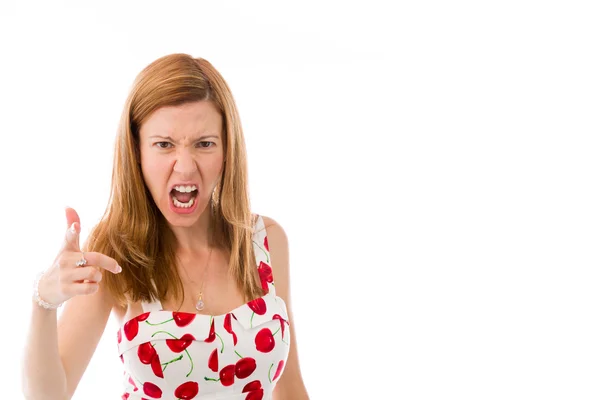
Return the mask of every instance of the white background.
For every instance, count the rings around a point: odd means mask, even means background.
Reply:
[[[312,399],[597,399],[600,394],[599,300],[600,178],[599,118],[600,96],[600,14],[592,1],[316,2],[149,2],[0,2],[0,35],[1,239],[1,399],[20,399],[20,364],[30,309],[30,288],[34,274],[52,262],[66,231],[63,208],[68,204],[80,212],[84,237],[106,207],[112,164],[112,146],[122,106],[135,75],[153,59],[177,51],[209,59],[230,84],[239,108],[247,143],[253,211],[277,219],[287,232],[290,242],[293,306],[303,377]],[[75,395],[75,399],[119,399],[121,370],[115,343],[116,324],[112,319]]]

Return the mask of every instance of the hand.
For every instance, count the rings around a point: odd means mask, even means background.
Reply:
[[[66,208],[67,230],[64,243],[52,266],[47,270],[39,281],[38,292],[41,299],[52,304],[59,304],[75,296],[97,293],[102,275],[99,268],[103,268],[113,273],[121,273],[121,268],[113,258],[97,252],[85,252],[86,265],[79,267],[75,263],[83,257],[79,244],[80,222],[78,214],[73,208]]]

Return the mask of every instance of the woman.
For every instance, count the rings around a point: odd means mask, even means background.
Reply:
[[[71,399],[95,349],[112,311],[121,326],[115,336],[124,370],[122,399],[308,399],[300,371],[289,295],[288,246],[285,232],[274,219],[251,214],[248,192],[245,147],[239,116],[228,84],[207,60],[176,53],[156,60],[138,75],[126,103],[116,141],[110,202],[102,220],[94,227],[83,246],[79,245],[80,220],[75,210],[66,208],[67,231],[64,245],[51,267],[36,280],[31,324],[24,362],[23,390],[27,399]],[[66,302],[58,323],[55,309]]]

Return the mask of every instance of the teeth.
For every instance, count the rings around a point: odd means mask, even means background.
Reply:
[[[184,193],[188,193],[197,190],[196,184],[191,186],[175,186],[174,189],[178,191]]]
[[[189,201],[185,203],[180,202],[175,198],[177,197],[172,196],[172,199],[175,206],[181,208],[188,208],[192,206],[194,202],[195,198],[192,197]]]

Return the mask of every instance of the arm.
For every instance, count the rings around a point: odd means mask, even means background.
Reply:
[[[24,356],[22,384],[22,389],[26,399],[30,400],[55,399],[66,400],[71,398],[93,354],[102,335],[112,308],[112,302],[101,283],[99,289],[95,294],[74,297],[65,303],[63,312],[57,322],[57,310],[46,310],[34,303]]]
[[[75,210],[67,208],[66,212],[68,229],[65,238],[65,243],[51,267],[45,272],[39,286],[40,295],[51,303],[57,304],[64,301],[65,305],[59,321],[57,321],[57,311],[44,309],[32,299],[32,313],[22,363],[22,392],[27,400],[66,400],[70,399],[94,352],[105,327],[114,302],[102,283],[100,267],[115,273],[120,272],[115,260],[99,253],[85,253],[90,265],[80,267],[76,266],[74,255],[80,258],[79,232],[76,228],[79,224],[79,218]]]
[[[287,362],[282,374],[274,390],[274,400],[304,400],[309,399],[301,374],[292,312],[290,290],[289,265],[289,250],[287,237],[285,232],[281,226],[273,219],[263,216],[267,233],[271,258],[271,266],[273,270],[274,279],[276,286],[277,295],[285,301],[287,308],[290,333],[290,348]]]

